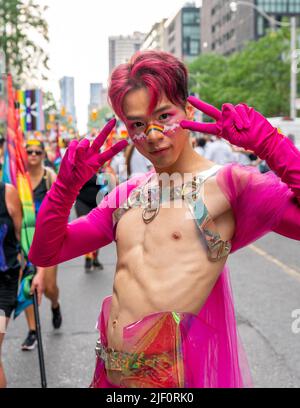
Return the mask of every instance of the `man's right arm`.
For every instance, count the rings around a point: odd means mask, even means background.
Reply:
[[[29,254],[29,260],[37,266],[45,267],[52,266],[94,250],[106,245],[113,240],[112,215],[117,203],[113,198],[119,194],[116,189],[104,199],[102,203],[87,216],[79,219],[69,224],[68,220],[71,208],[81,188],[102,166],[127,145],[127,141],[120,141],[102,153],[99,152],[105,141],[116,124],[116,120],[114,119],[108,122],[92,144],[87,138],[80,141],[73,140],[70,144],[60,166],[60,170],[56,180],[43,201],[37,218],[35,234]]]
[[[30,261],[37,266],[46,267],[52,266],[82,255],[95,250],[112,242],[113,238],[112,215],[113,209],[109,208],[107,199],[102,202],[99,206],[90,212],[87,216],[81,217],[68,224],[68,219],[73,202],[67,202],[64,200],[53,199],[50,190],[43,202],[38,215],[34,237],[29,254]]]

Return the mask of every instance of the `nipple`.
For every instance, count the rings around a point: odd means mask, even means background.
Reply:
[[[180,232],[175,232],[172,234],[172,237],[174,240],[178,240],[182,238],[182,236]]]

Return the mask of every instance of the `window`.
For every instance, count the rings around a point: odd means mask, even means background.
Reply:
[[[183,24],[200,24],[200,11],[196,9],[194,10],[183,10],[183,14],[182,19]]]
[[[183,26],[183,37],[187,36],[192,38],[193,39],[199,39],[200,37],[200,26]]]
[[[288,15],[300,13],[300,0],[257,0],[256,5],[261,8],[267,13],[281,15]]]
[[[192,40],[192,39],[188,37],[184,39],[183,44],[183,54],[185,55],[196,56],[200,54],[200,41],[198,40]]]
[[[190,55],[196,56],[200,54],[200,41],[194,40],[193,39],[190,43]]]

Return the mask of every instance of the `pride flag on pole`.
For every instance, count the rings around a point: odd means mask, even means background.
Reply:
[[[15,92],[13,88],[12,79],[10,73],[7,77],[7,100],[8,104],[7,121],[7,139],[5,155],[5,161],[3,175],[3,181],[13,184],[17,188],[22,205],[23,211],[23,216],[21,232],[21,247],[27,264],[23,275],[19,290],[18,303],[14,316],[15,318],[33,302],[28,295],[28,285],[35,269],[28,260],[29,249],[33,239],[35,224],[35,214],[32,190],[26,162],[26,154],[24,144],[24,139],[19,120],[18,113],[15,107]]]

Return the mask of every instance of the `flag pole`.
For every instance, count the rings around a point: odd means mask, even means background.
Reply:
[[[39,361],[41,377],[41,382],[42,388],[47,388],[46,373],[45,368],[44,357],[42,341],[41,328],[39,314],[39,310],[37,294],[37,290],[35,290],[33,296],[34,314],[35,316],[36,328],[38,347]]]

